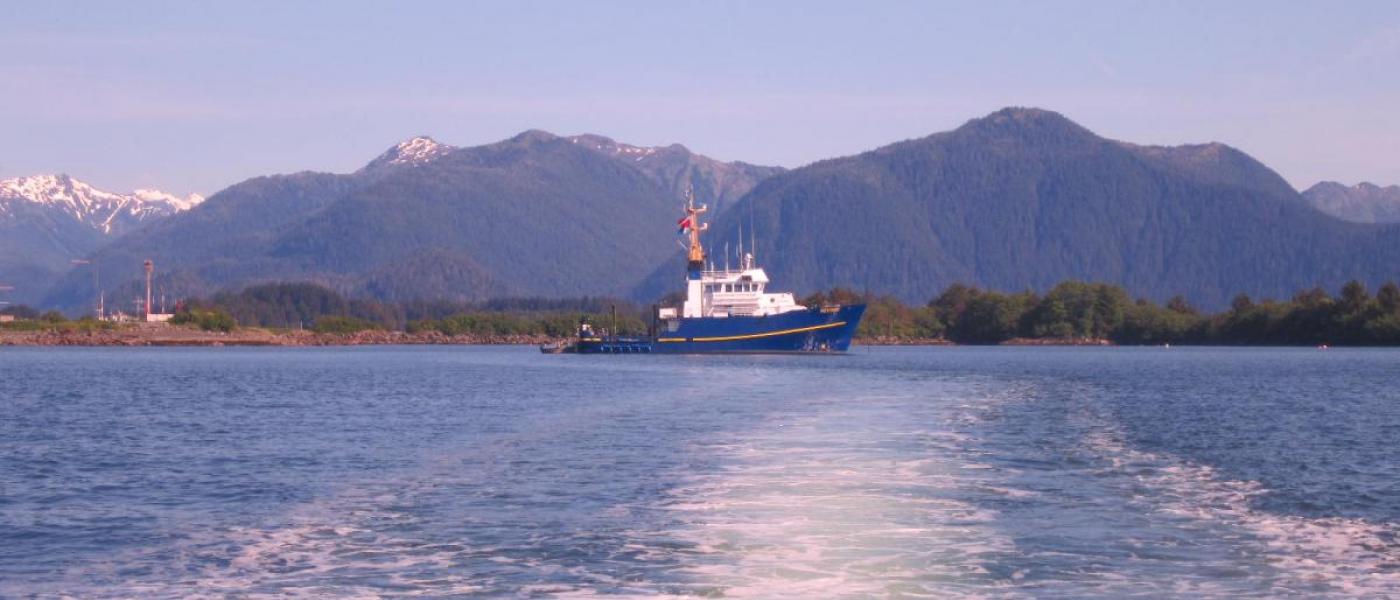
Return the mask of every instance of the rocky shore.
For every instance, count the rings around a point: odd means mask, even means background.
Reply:
[[[518,335],[493,336],[461,335],[450,336],[437,332],[413,333],[372,330],[346,334],[326,334],[307,331],[277,331],[255,328],[241,328],[231,332],[212,332],[177,326],[131,327],[108,330],[80,331],[51,330],[31,331],[0,331],[0,346],[280,346],[285,347],[375,345],[482,344],[541,344],[558,341],[550,336]]]
[[[883,346],[950,346],[955,344],[944,338],[904,338],[889,336],[874,336],[872,337],[857,337],[853,343],[860,345]]]
[[[1001,343],[1001,345],[1014,346],[1110,346],[1114,344],[1110,340],[1099,338],[1014,338]]]

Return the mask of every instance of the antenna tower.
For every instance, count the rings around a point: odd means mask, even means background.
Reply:
[[[144,309],[146,321],[150,320],[152,305],[152,287],[153,261],[147,258],[143,264],[146,281],[146,291]]]

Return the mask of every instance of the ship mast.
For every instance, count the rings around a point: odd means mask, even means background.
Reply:
[[[693,271],[703,270],[704,266],[705,253],[700,241],[700,233],[708,229],[708,224],[700,224],[699,215],[707,212],[707,206],[703,205],[697,209],[694,205],[694,197],[692,188],[687,188],[686,196],[687,202],[685,209],[690,225],[689,231],[690,241],[688,256],[688,270]]]
[[[687,258],[686,297],[682,307],[682,316],[686,318],[697,318],[706,316],[703,277],[706,255],[700,241],[700,233],[708,229],[708,224],[699,223],[700,215],[707,212],[707,206],[695,207],[693,191],[689,186],[686,191],[686,201],[684,208],[686,215],[681,222],[688,225],[690,241]]]

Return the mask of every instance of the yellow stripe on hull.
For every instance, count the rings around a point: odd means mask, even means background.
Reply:
[[[763,338],[834,328],[846,325],[845,320],[831,323],[806,327],[753,334],[733,336],[684,338],[680,337],[658,338],[657,342],[716,342]]]

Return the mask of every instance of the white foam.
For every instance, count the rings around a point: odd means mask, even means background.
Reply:
[[[696,549],[682,569],[687,594],[717,594],[729,598],[815,597],[976,597],[1005,587],[989,577],[983,562],[1014,550],[1014,545],[990,526],[997,513],[951,498],[945,492],[967,485],[982,485],[985,473],[963,459],[962,445],[969,440],[964,434],[927,435],[928,420],[948,420],[946,415],[908,413],[913,403],[883,405],[873,400],[796,420],[779,419],[695,450],[699,453],[720,455],[724,468],[684,480],[665,507],[686,525],[678,535]],[[942,408],[936,403],[924,403],[933,413]],[[917,451],[906,446],[917,438]]]
[[[1375,597],[1400,596],[1400,526],[1347,518],[1314,518],[1273,514],[1253,509],[1250,500],[1268,491],[1258,482],[1233,480],[1221,477],[1213,468],[1162,455],[1131,449],[1117,430],[1108,426],[1085,439],[1090,446],[1112,460],[1116,469],[1134,469],[1138,482],[1155,492],[1142,500],[1160,514],[1241,529],[1256,539],[1267,562],[1279,571],[1273,584],[1276,594],[1321,596],[1328,591]]]
[[[224,566],[206,567],[199,577],[180,582],[185,597],[323,597],[330,593],[338,597],[382,597],[387,586],[396,595],[453,595],[480,592],[481,588],[463,573],[452,568],[454,561],[466,550],[460,546],[428,544],[420,541],[387,536],[382,533],[344,524],[299,523],[271,529],[235,529],[224,532],[219,547],[237,549]],[[354,583],[366,579],[376,581],[374,585]],[[378,515],[393,520],[394,515]]]
[[[394,482],[354,486],[278,517],[281,523],[195,534],[175,567],[213,564],[187,573],[161,574],[162,586],[136,581],[121,587],[124,595],[159,597],[375,597],[383,594],[437,596],[503,593],[560,597],[912,597],[963,598],[1056,595],[1069,597],[1139,595],[1197,597],[1267,588],[1268,596],[1397,596],[1395,527],[1355,520],[1284,517],[1250,510],[1250,500],[1265,490],[1257,483],[1227,480],[1208,467],[1130,448],[1110,418],[1090,412],[1078,415],[1089,465],[1047,463],[1039,476],[1047,489],[1029,488],[1018,471],[987,455],[1032,443],[1019,431],[992,439],[999,420],[1037,398],[1035,389],[928,382],[917,397],[811,399],[743,430],[695,441],[682,471],[656,476],[672,486],[666,496],[600,508],[601,518],[580,523],[633,526],[630,516],[644,513],[637,531],[585,531],[589,544],[611,544],[608,559],[560,560],[538,545],[553,542],[547,531],[510,541],[526,553],[503,552],[462,535],[443,544],[412,533],[441,524],[389,508],[411,504],[441,486],[465,488],[459,460],[441,457],[424,472],[400,473]],[[1145,537],[1108,550],[1059,539],[1032,549],[1015,535],[1075,535],[1110,520],[1093,544],[1123,533]],[[1227,548],[1225,559],[1203,558],[1188,551],[1156,558],[1134,554],[1157,550],[1163,539]],[[1106,480],[1126,501],[1085,506],[1102,497],[1063,488]],[[1217,567],[1249,570],[1234,579],[1172,575]],[[507,573],[540,584],[501,583],[493,573]],[[1060,524],[1035,520],[1046,515],[1067,520]],[[1034,505],[1020,515],[1006,505]],[[1208,537],[1227,530],[1231,538]]]

